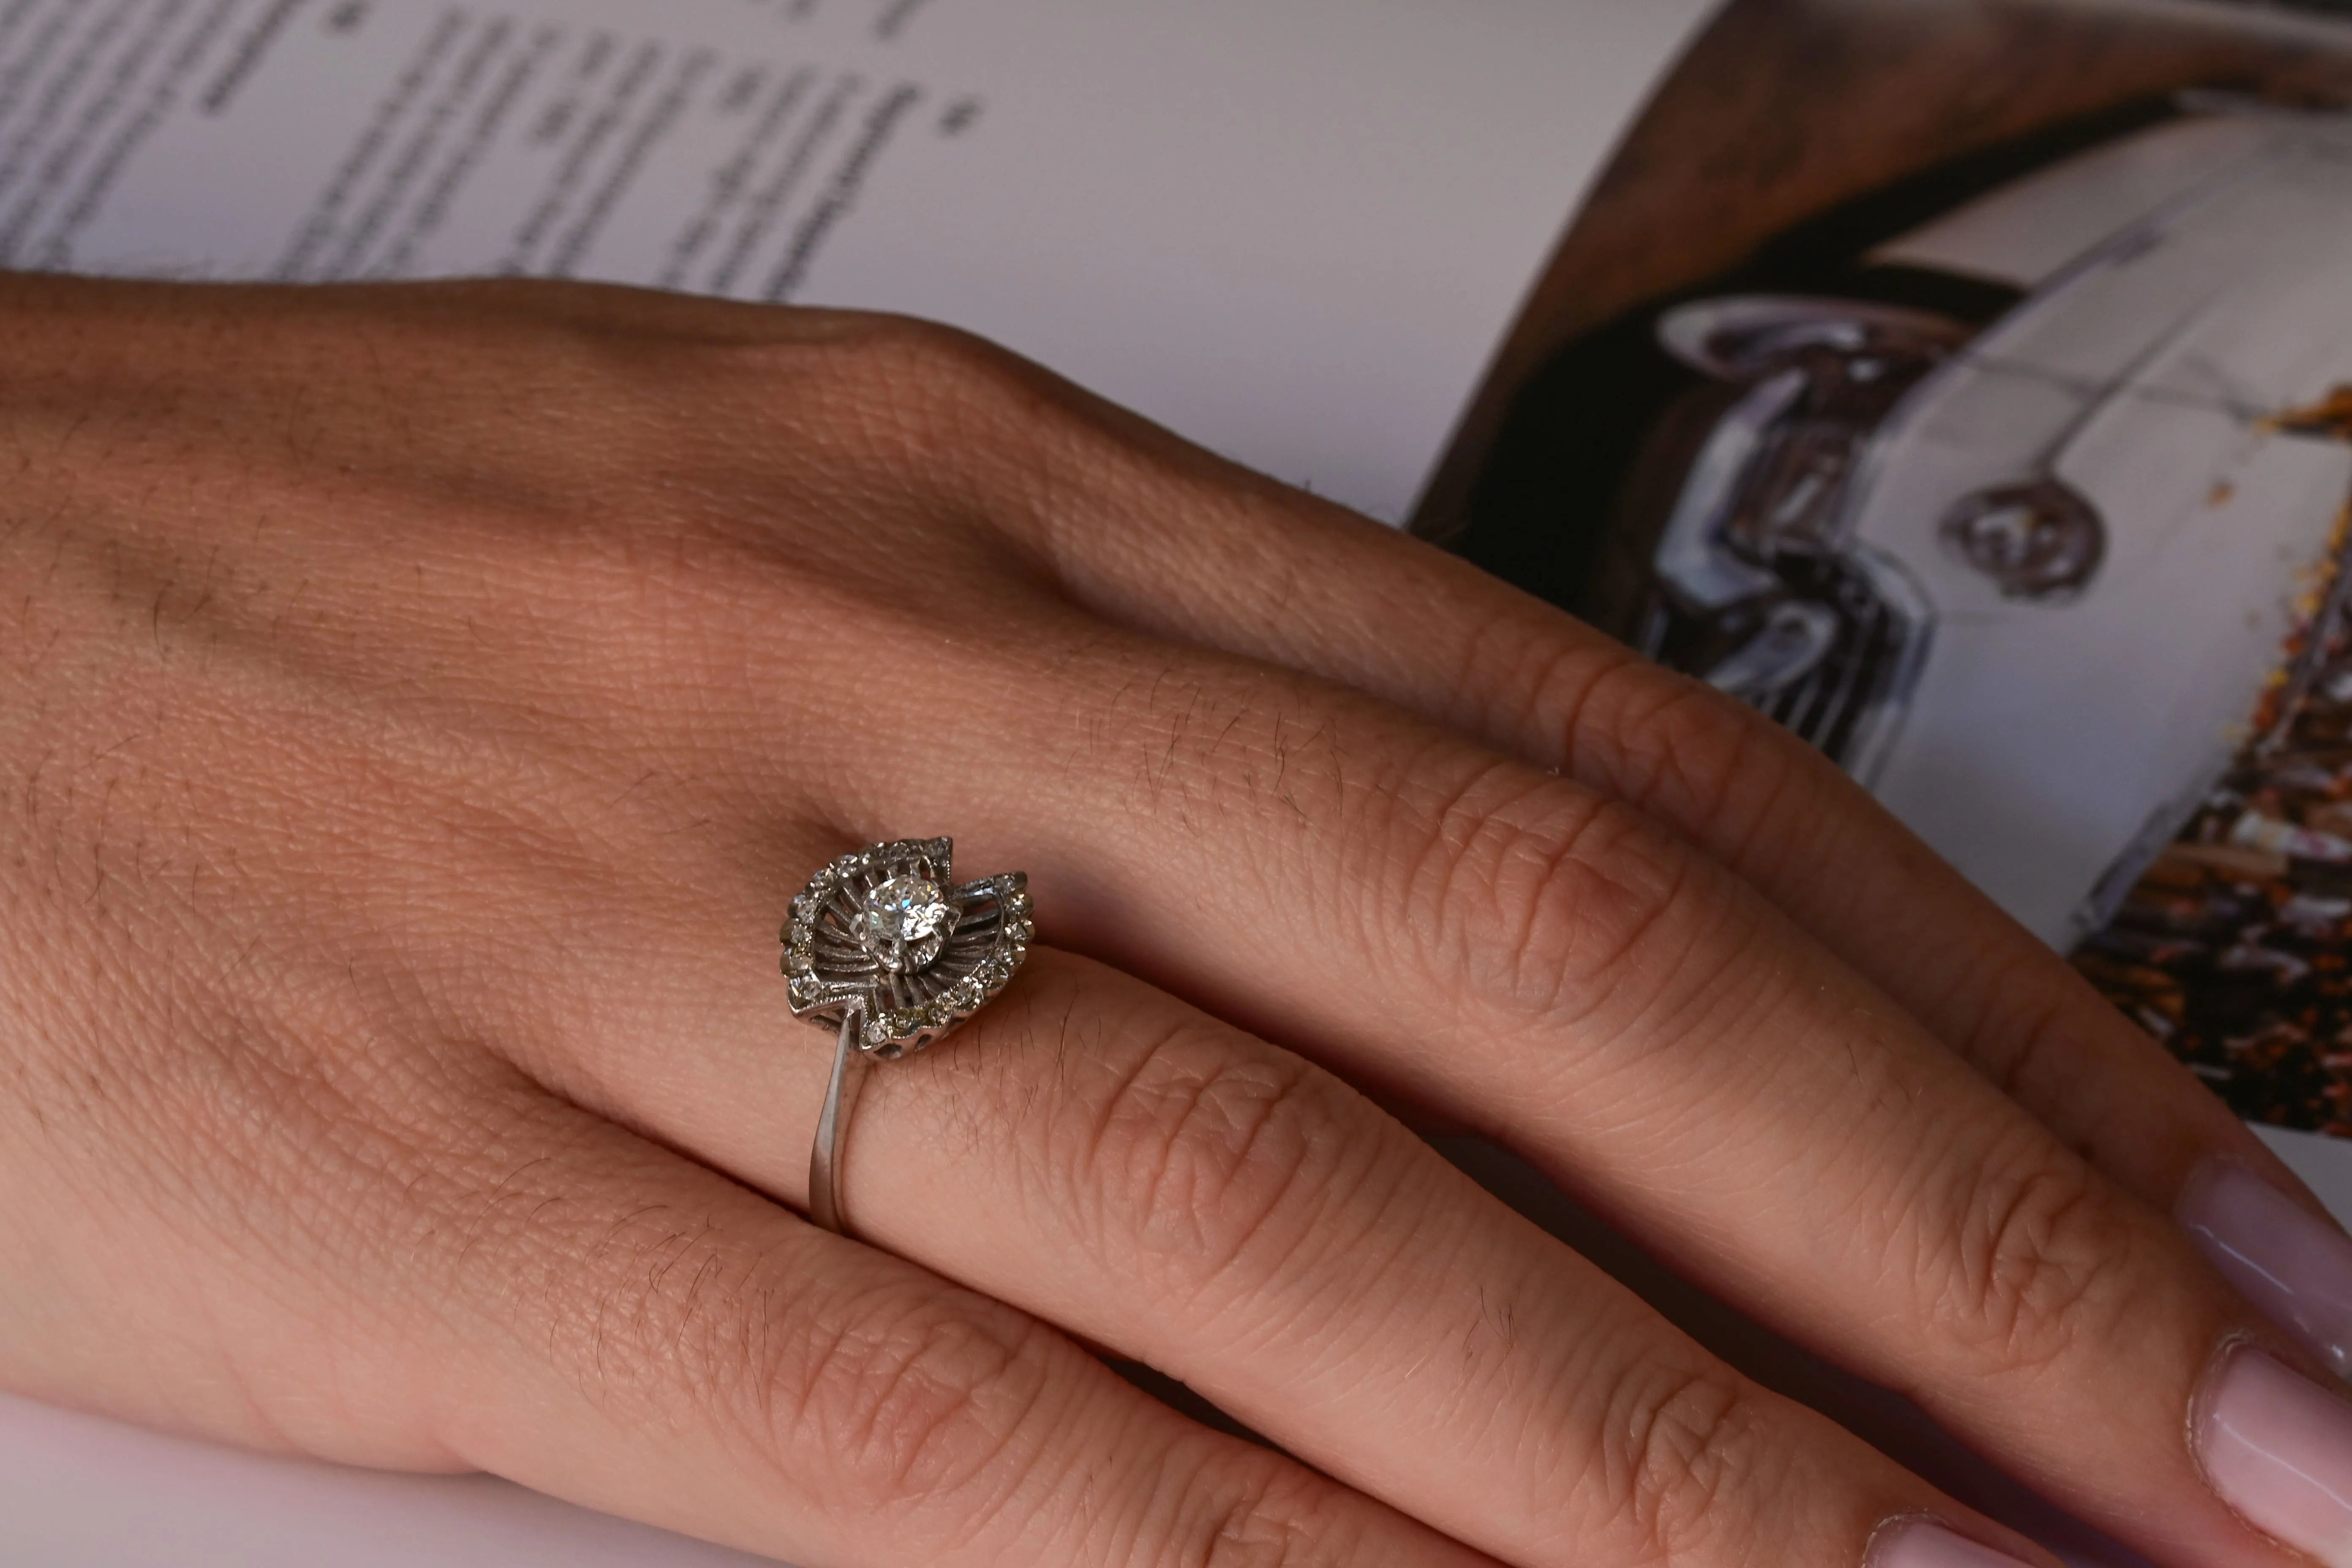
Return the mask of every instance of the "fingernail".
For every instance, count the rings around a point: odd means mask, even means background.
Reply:
[[[2253,1304],[2291,1332],[2341,1376],[2352,1377],[2352,1239],[2245,1166],[2214,1159],[2193,1174],[2178,1205],[2177,1218],[2206,1255]]]
[[[2021,1560],[1979,1543],[1930,1520],[1913,1518],[1896,1521],[1882,1528],[1874,1538],[1868,1552],[1866,1568],[2029,1568]]]
[[[2242,1349],[2227,1356],[2199,1413],[2195,1429],[2199,1453],[2207,1476],[2225,1501],[2257,1529],[2334,1568],[2352,1568],[2352,1404],[2260,1351]]]

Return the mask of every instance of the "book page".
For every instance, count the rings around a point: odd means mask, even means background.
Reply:
[[[499,274],[565,277],[936,317],[994,338],[1223,453],[1394,521],[1406,516],[1484,368],[1582,191],[1713,0],[1203,0],[1108,5],[1068,0],[0,0],[0,265],[106,273],[302,281]]]

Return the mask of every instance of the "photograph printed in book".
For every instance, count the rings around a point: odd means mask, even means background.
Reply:
[[[1821,230],[1850,241],[1861,210],[1904,218],[1834,256],[1794,235],[1762,264],[1620,319],[1568,345],[1523,393],[1494,461],[1523,469],[1534,451],[1609,507],[1529,515],[1524,499],[1473,500],[1465,552],[1527,562],[1528,530],[1545,530],[1542,590],[1618,637],[1766,713],[1822,750],[2253,1121],[2352,1137],[2352,572],[2344,571],[2352,482],[2352,114],[2193,93],[2106,113],[1841,214]],[[1920,189],[1946,198],[1922,218]]]

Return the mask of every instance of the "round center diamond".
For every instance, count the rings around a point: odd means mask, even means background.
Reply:
[[[894,968],[919,965],[935,956],[953,920],[953,913],[937,883],[919,875],[908,874],[889,879],[866,893],[863,907],[864,938],[868,947]]]

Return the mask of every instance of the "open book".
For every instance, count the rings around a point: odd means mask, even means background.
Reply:
[[[2322,0],[2053,0],[1975,10],[1966,0],[0,0],[0,266],[163,277],[316,280],[498,274],[563,277],[931,316],[982,332],[1238,460],[1436,538],[1780,719],[1822,747],[2256,1119],[2309,1131],[2352,1131],[2352,33]],[[181,1524],[205,1514],[215,1464],[146,1437],[112,1439],[0,1400],[0,1516],[66,1561],[211,1562],[109,1513],[110,1464],[186,1479]],[[592,1561],[577,1540],[476,1489],[436,1490],[467,1531],[352,1537],[375,1493],[294,1489],[320,1500],[313,1531],[273,1522],[269,1546],[220,1519],[219,1561],[459,1562],[453,1541],[489,1530],[499,1563]],[[2352,1215],[2352,1143],[2279,1132],[2288,1155]],[[95,1456],[91,1491],[32,1462],[79,1442]],[[293,1486],[265,1467],[219,1488]]]

